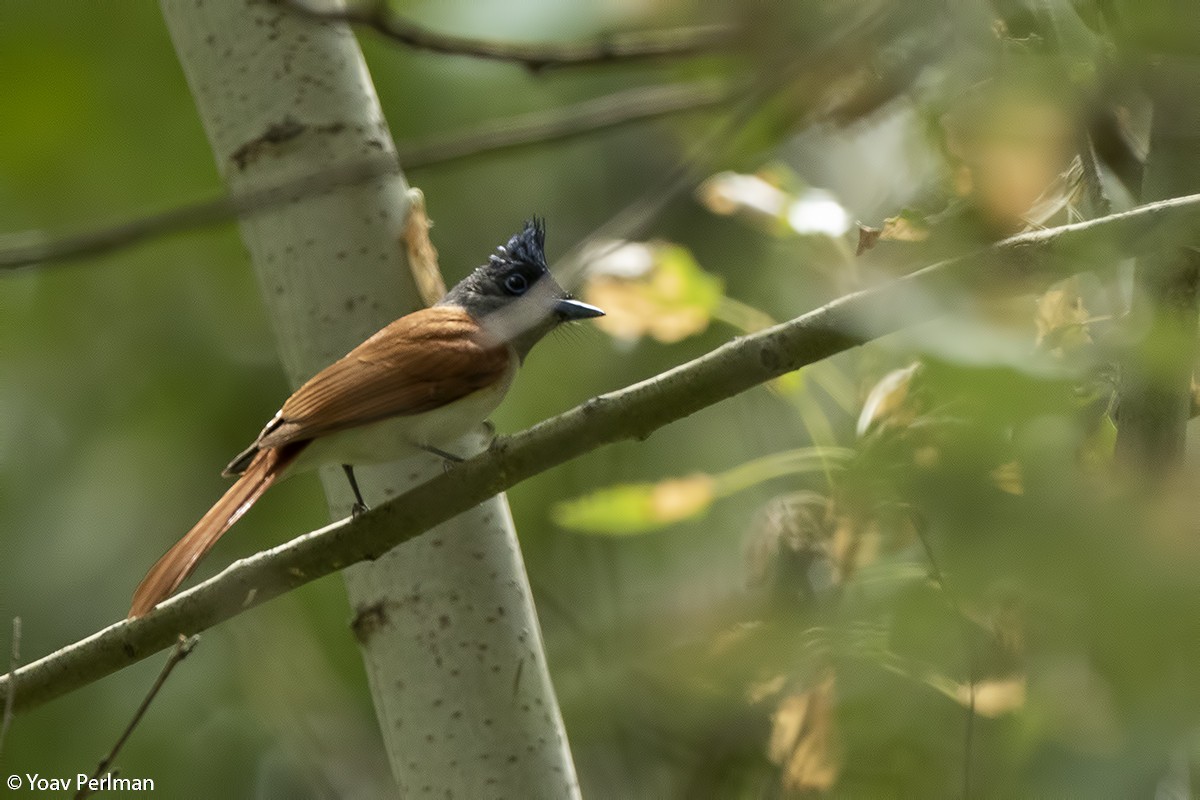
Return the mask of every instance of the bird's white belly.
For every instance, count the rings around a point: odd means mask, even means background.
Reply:
[[[504,397],[516,370],[517,360],[514,355],[509,371],[493,386],[475,392],[447,405],[415,415],[401,416],[319,437],[304,450],[290,472],[297,472],[329,464],[363,464],[382,463],[413,456],[424,446],[442,449],[481,424],[498,406]]]

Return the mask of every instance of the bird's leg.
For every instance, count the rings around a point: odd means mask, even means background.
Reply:
[[[343,463],[342,467],[355,497],[355,502],[351,509],[351,517],[356,518],[367,511],[368,507],[363,498],[351,465]]]
[[[463,462],[466,459],[430,445],[417,445],[418,449],[422,450],[433,455],[440,457],[448,462],[457,463]]]

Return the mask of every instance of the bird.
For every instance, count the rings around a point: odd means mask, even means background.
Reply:
[[[134,592],[128,618],[140,618],[176,591],[215,544],[271,486],[287,476],[329,464],[341,465],[355,495],[354,516],[367,509],[353,472],[353,465],[397,460],[426,451],[446,459],[447,466],[462,459],[444,449],[460,437],[481,425],[500,403],[530,349],[559,324],[603,316],[603,310],[572,297],[552,278],[545,259],[545,224],[535,217],[433,305],[396,319],[305,382],[286,401],[253,442],[229,463],[222,475],[238,478],[200,520],[154,564]]]

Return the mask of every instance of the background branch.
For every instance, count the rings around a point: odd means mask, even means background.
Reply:
[[[352,4],[336,9],[319,9],[301,0],[275,0],[290,10],[315,20],[348,23],[370,27],[385,37],[415,49],[519,64],[535,72],[543,69],[592,65],[624,61],[697,56],[729,45],[733,31],[729,26],[716,24],[691,26],[655,31],[619,34],[597,40],[563,43],[508,43],[435,32],[414,23],[395,13],[386,1]]]
[[[9,695],[15,682],[21,686],[14,703],[17,711],[27,710],[97,680],[172,644],[179,633],[195,633],[292,589],[361,560],[373,558],[527,478],[604,445],[630,439],[644,439],[659,428],[779,376],[908,325],[928,320],[927,305],[906,303],[907,298],[960,285],[965,281],[1001,281],[1009,287],[1059,278],[1076,264],[1112,263],[1112,256],[1131,256],[1173,243],[1200,214],[1200,195],[1190,195],[1090,221],[1015,236],[983,250],[932,265],[906,277],[844,297],[790,321],[728,343],[699,358],[637,384],[596,398],[514,436],[499,438],[491,449],[354,520],[343,520],[231,565],[219,575],[169,600],[143,619],[119,622],[20,669],[0,681],[0,694]]]
[[[729,89],[718,80],[692,83],[661,84],[625,90],[567,106],[491,121],[474,130],[397,145],[397,158],[381,156],[319,170],[310,175],[232,196],[225,194],[104,227],[51,239],[39,230],[0,235],[0,269],[14,269],[102,255],[161,236],[202,228],[277,207],[301,197],[309,197],[340,187],[357,185],[398,171],[401,164],[407,171],[551,141],[558,141],[676,113],[713,108],[729,100]]]

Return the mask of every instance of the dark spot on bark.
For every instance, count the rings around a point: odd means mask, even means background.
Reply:
[[[439,625],[441,629],[448,629],[451,625],[451,618],[447,615],[444,614],[439,617]]]
[[[771,371],[775,371],[780,368],[782,361],[778,352],[774,348],[766,347],[760,353],[760,360],[764,367]]]
[[[389,623],[389,618],[386,601],[380,601],[375,603],[359,607],[350,626],[355,637],[361,645],[367,645],[376,632]]]

